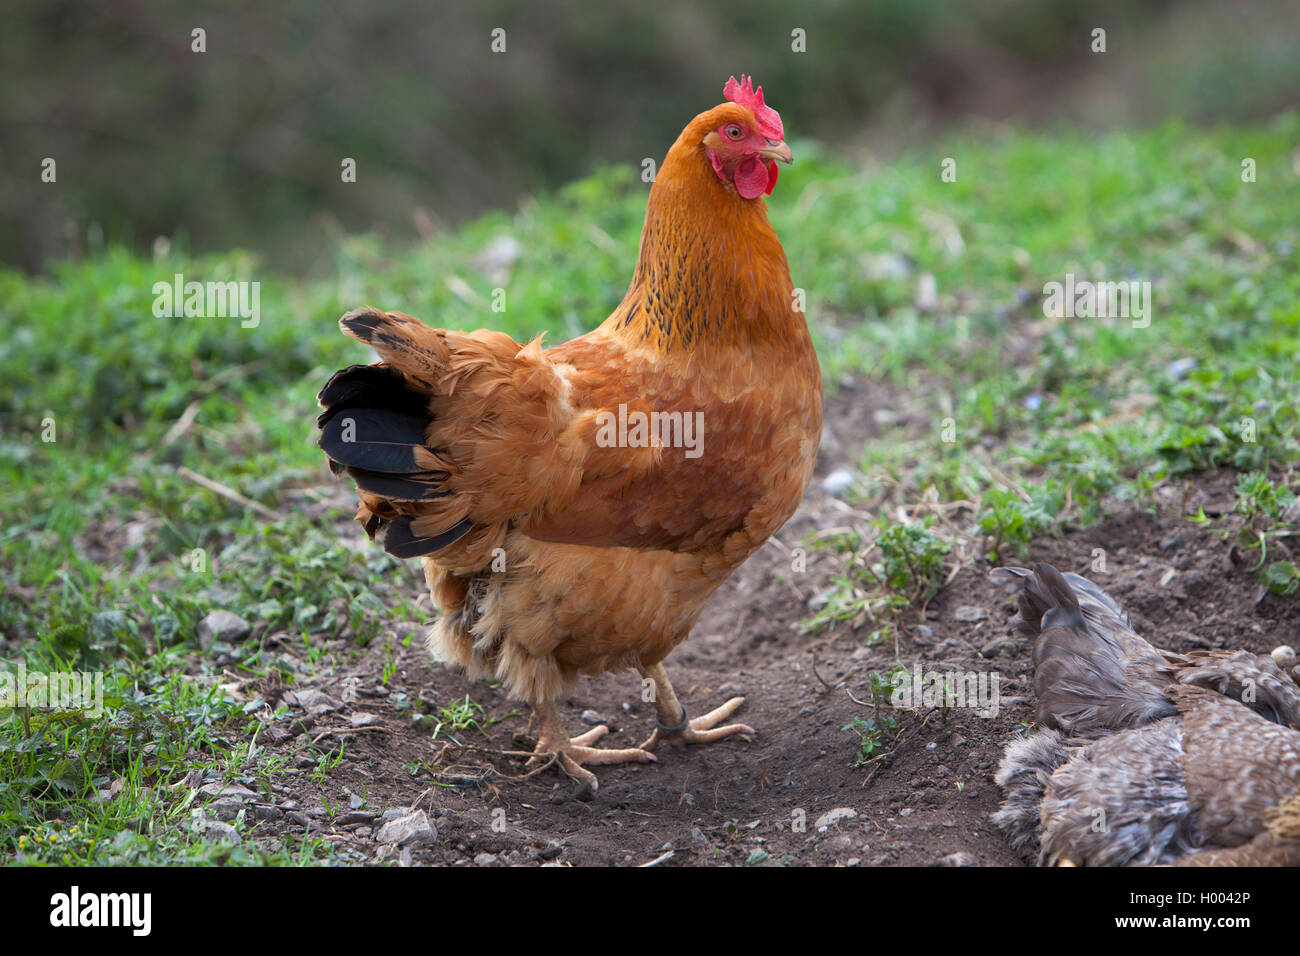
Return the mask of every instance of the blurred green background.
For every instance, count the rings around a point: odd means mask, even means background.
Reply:
[[[580,178],[601,163],[660,159],[687,119],[718,102],[725,77],[744,71],[757,75],[793,137],[817,137],[834,151],[888,156],[909,143],[942,137],[949,127],[1007,121],[1029,128],[1131,128],[1178,116],[1194,123],[1249,123],[1293,107],[1300,96],[1300,4],[1293,0],[1060,0],[745,2],[704,6],[678,0],[600,3],[558,2],[243,2],[203,8],[183,2],[8,2],[0,38],[0,260],[31,270],[105,242],[147,249],[162,235],[195,252],[250,248],[269,266],[301,272],[323,271],[342,233],[375,232],[393,240],[430,239],[458,221],[489,208],[514,208],[523,196]],[[40,182],[43,158],[57,160],[58,184]],[[1090,52],[1092,28],[1107,29],[1107,53]],[[358,161],[357,183],[341,182],[342,158]],[[206,30],[206,53],[191,52],[191,29]],[[506,29],[506,52],[491,51],[491,30]],[[806,31],[806,53],[791,50],[794,29]]]

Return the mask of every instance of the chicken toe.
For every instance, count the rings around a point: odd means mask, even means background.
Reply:
[[[610,728],[601,724],[571,739],[565,730],[557,708],[552,701],[536,708],[540,726],[539,738],[534,753],[527,765],[531,770],[541,766],[554,754],[561,769],[579,784],[578,797],[590,797],[597,792],[599,785],[595,774],[583,765],[603,765],[633,762],[643,763],[656,761],[654,754],[640,748],[604,749],[591,746],[608,733]]]
[[[655,683],[655,699],[659,725],[652,734],[641,746],[642,751],[653,752],[665,740],[677,746],[710,743],[735,735],[754,736],[758,732],[748,725],[737,723],[717,726],[739,708],[745,701],[745,697],[734,697],[703,716],[691,719],[678,700],[662,664],[642,668],[643,675]]]

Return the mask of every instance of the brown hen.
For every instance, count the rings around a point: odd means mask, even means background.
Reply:
[[[821,374],[782,247],[768,220],[763,197],[776,184],[776,160],[792,161],[779,118],[750,83],[731,80],[724,91],[728,101],[692,119],[666,156],[650,193],[638,258],[628,292],[606,321],[587,335],[549,349],[492,331],[461,332],[428,327],[410,316],[366,307],[341,318],[343,332],[375,348],[381,362],[342,370],[321,391],[320,442],[336,474],[348,473],[360,490],[359,522],[397,557],[421,557],[432,596],[442,611],[428,642],[435,656],[479,677],[499,679],[509,696],[531,703],[541,724],[535,759],[554,759],[589,792],[597,778],[581,765],[651,760],[659,742],[702,743],[755,731],[744,724],[718,725],[744,702],[736,697],[710,713],[689,721],[661,663],[689,634],[710,595],[792,515],[809,483],[822,428]],[[607,730],[602,726],[570,740],[554,702],[580,675],[638,669],[657,707],[659,727],[639,749],[603,750],[592,746]]]

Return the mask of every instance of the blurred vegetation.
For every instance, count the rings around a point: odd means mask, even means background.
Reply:
[[[1141,499],[1164,478],[1221,466],[1265,472],[1300,461],[1300,222],[1294,214],[1300,112],[1261,127],[1196,131],[1180,124],[1099,138],[985,134],[950,143],[961,164],[957,183],[941,183],[933,156],[907,154],[888,168],[850,166],[806,143],[769,203],[797,284],[807,290],[811,323],[829,384],[848,372],[914,389],[923,380],[932,418],[960,422],[956,442],[899,433],[864,450],[865,501],[885,488],[935,486],[940,500],[985,501],[978,523],[999,542],[1019,543],[1068,519],[1094,519],[1109,498]],[[189,635],[204,611],[227,599],[294,627],[343,626],[327,609],[340,598],[352,601],[356,626],[385,600],[362,598],[384,553],[368,548],[363,561],[319,533],[320,517],[290,506],[280,528],[187,480],[186,467],[274,508],[321,484],[323,470],[312,427],[316,392],[332,370],[370,355],[337,331],[336,316],[362,302],[397,308],[450,327],[493,326],[523,341],[542,331],[559,341],[594,327],[621,297],[635,256],[647,187],[626,167],[608,167],[540,202],[480,217],[449,238],[398,248],[371,236],[341,241],[325,277],[295,281],[243,253],[199,257],[161,244],[147,257],[116,246],[83,261],[60,263],[49,279],[0,270],[0,481],[6,489],[0,547],[0,638],[66,634],[75,643],[91,615],[128,595],[144,634]],[[1068,273],[1152,281],[1154,300],[1151,328],[1132,328],[1126,320],[1043,319],[1040,290]],[[152,284],[178,272],[206,278],[251,278],[261,283],[261,325],[245,329],[237,318],[159,318],[152,314]],[[195,546],[218,552],[233,547],[215,585],[202,575],[158,604],[139,593],[135,565],[171,570]],[[121,528],[142,515],[155,529],[138,540],[86,542],[103,528]],[[1006,495],[1002,474],[1017,475],[1031,503]],[[508,289],[507,312],[490,311],[491,289]],[[1242,155],[1256,159],[1258,182],[1241,181]],[[55,443],[40,440],[46,417],[58,425]],[[267,549],[268,534],[294,541],[293,548]],[[512,239],[518,258],[501,258],[502,238]],[[1252,442],[1241,437],[1245,418],[1258,433]],[[923,304],[918,289],[932,282],[935,293]]]
[[[978,117],[1042,125],[1132,126],[1176,116],[1195,121],[1248,122],[1296,104],[1300,83],[1295,56],[1300,10],[1293,0],[990,0],[980,3],[901,0],[746,0],[732,4],[486,0],[482,2],[236,2],[199,8],[156,0],[91,5],[70,0],[18,0],[7,4],[0,40],[0,259],[30,268],[110,242],[144,250],[160,235],[199,251],[254,248],[272,265],[326,272],[340,234],[375,231],[399,240],[440,234],[447,224],[489,208],[514,208],[521,196],[579,178],[603,163],[660,158],[690,116],[717,103],[726,76],[744,71],[757,75],[794,136],[817,136],[840,151],[863,145],[879,152]],[[1090,53],[1090,30],[1107,29],[1105,56]],[[57,184],[40,182],[41,161],[57,160]],[[341,182],[342,158],[357,160],[357,182]],[[206,53],[191,52],[191,29],[206,30]],[[492,53],[490,32],[506,29],[506,53]],[[806,53],[793,53],[791,32],[806,30]]]

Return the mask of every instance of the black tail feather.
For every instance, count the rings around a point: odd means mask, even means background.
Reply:
[[[383,546],[388,553],[400,558],[409,558],[433,553],[454,543],[468,533],[473,528],[473,522],[468,518],[463,519],[447,531],[431,536],[417,536],[411,527],[414,516],[401,515],[387,523]]]
[[[318,443],[328,456],[330,470],[335,476],[350,475],[361,491],[395,503],[412,503],[443,498],[448,492],[441,486],[449,474],[430,466],[437,461],[437,451],[426,446],[429,421],[428,398],[411,387],[407,379],[390,365],[355,365],[335,373],[317,396],[324,409],[317,421],[321,432]],[[466,518],[441,534],[418,536],[410,525],[420,516],[403,514],[388,518],[370,514],[364,528],[373,538],[382,532],[384,549],[398,557],[407,558],[433,553],[457,541],[471,530],[473,523]]]
[[[410,389],[404,376],[390,365],[376,364],[372,365],[354,365],[337,371],[318,394],[318,401],[324,410],[317,418],[318,427],[323,428],[330,419],[347,409],[358,407],[384,407],[414,417],[427,417],[427,399]]]
[[[346,471],[362,491],[383,497],[392,501],[413,502],[435,500],[446,496],[447,492],[440,489],[439,482],[446,478],[446,473],[434,473],[426,475],[407,476],[379,473],[349,466]]]
[[[324,423],[318,444],[332,460],[346,466],[364,469],[371,472],[408,475],[429,471],[428,466],[417,459],[417,449],[424,447],[427,416],[422,419],[385,408],[354,408],[346,409],[346,414],[335,414]]]

